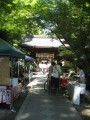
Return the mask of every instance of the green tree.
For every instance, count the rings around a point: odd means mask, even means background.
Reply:
[[[83,64],[86,70],[90,72],[90,63],[89,64],[90,58],[90,12],[90,1],[88,0],[7,0],[1,0],[0,3],[0,26],[1,36],[3,35],[2,32],[3,30],[4,35],[9,36],[7,37],[11,42],[13,44],[19,44],[22,37],[28,34],[47,34],[51,36],[52,37],[57,37],[60,41],[62,37],[63,38],[65,39],[64,45],[66,43],[70,45],[69,51],[72,51],[71,57],[72,55],[74,56],[72,60],[73,61],[76,63],[77,62],[79,62]],[[64,54],[67,53],[66,49],[64,53]]]
[[[27,34],[39,34],[41,30],[40,29],[37,25],[35,21],[33,21],[32,13],[31,9],[33,5],[33,2],[35,1],[31,0],[7,0],[9,1],[5,0],[4,1],[2,0],[0,2],[1,3],[0,6],[0,13],[1,11],[0,18],[0,25],[1,37],[6,39],[3,35],[5,35],[6,33],[6,37],[8,35],[7,39],[13,44],[16,43],[14,44],[18,43],[19,44],[23,36],[25,36]],[[7,34],[8,32],[10,34]],[[3,34],[2,33],[3,31]]]
[[[73,52],[77,59],[77,63],[78,62],[83,64],[86,71],[89,71],[90,68],[87,66],[90,66],[90,62],[89,64],[90,58],[90,38],[90,18],[90,11],[89,13],[90,7],[90,1],[86,0],[50,0],[37,0],[37,1],[34,6],[34,17],[38,24],[50,35],[55,36],[59,39],[64,38],[66,43],[70,45],[70,50]],[[76,60],[75,58],[74,60]]]

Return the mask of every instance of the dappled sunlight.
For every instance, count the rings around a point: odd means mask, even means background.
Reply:
[[[44,90],[41,88],[36,88],[33,90],[34,89],[29,89],[29,94],[32,94],[30,93],[35,94],[40,94],[41,90]]]
[[[35,113],[33,112],[28,112],[26,113],[21,116],[18,116],[20,117],[16,120],[26,120],[30,117],[35,116]]]
[[[29,92],[27,98],[27,103],[24,104],[24,108],[26,113],[22,114],[19,119],[16,120],[37,120],[35,119],[44,120],[56,120],[54,119],[58,120],[60,119],[62,120],[67,119],[71,120],[75,119],[74,120],[78,118],[78,120],[81,120],[79,115],[76,111],[72,104],[71,103],[67,98],[68,97],[64,96],[61,94],[58,96],[56,96],[56,95],[52,93],[53,94],[49,94],[49,93],[44,91],[44,83],[47,78],[46,78],[40,77],[42,78],[35,78],[30,84],[29,82],[30,87]]]
[[[67,118],[69,116],[67,114],[63,113],[59,115],[63,117],[63,118]]]
[[[75,108],[71,107],[70,108],[69,107],[70,111],[75,111]]]
[[[59,114],[60,117],[63,118],[68,118],[69,117],[73,119],[75,116],[76,118],[76,114],[74,112],[73,114],[71,110],[71,114],[69,111],[68,115],[66,112],[65,114],[65,110],[64,112]]]
[[[44,82],[46,79],[46,77],[44,81],[44,79],[39,80],[41,79],[38,80],[37,78],[31,82],[26,86],[28,87],[37,86],[39,84],[44,84]]]
[[[33,72],[33,74],[32,78],[36,78],[47,77],[47,73],[45,74],[44,74],[41,72]]]
[[[23,120],[29,117],[30,115],[30,113],[26,113],[24,114],[23,114],[20,120]]]
[[[43,103],[53,103],[53,100],[45,99],[41,100]]]
[[[84,109],[86,110],[82,110],[81,114],[85,115],[88,114],[86,115],[90,117],[90,109]]]
[[[30,83],[26,86],[32,86],[33,84],[33,86],[38,84],[39,83],[41,82],[35,81]]]
[[[44,90],[42,82],[35,82],[35,84],[31,86],[30,90],[29,88],[29,93],[36,94],[42,94],[40,93],[44,91]]]
[[[35,90],[40,90],[38,89],[42,90],[44,88],[36,87]]]

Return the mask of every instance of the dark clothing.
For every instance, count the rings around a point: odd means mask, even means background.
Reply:
[[[55,88],[59,88],[59,78],[56,78],[52,76],[51,79],[51,84],[53,87],[53,84]]]

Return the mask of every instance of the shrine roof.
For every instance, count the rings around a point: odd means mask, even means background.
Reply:
[[[61,46],[63,46],[63,45],[60,41],[60,40],[54,38],[50,38],[42,36],[34,36],[32,37],[28,36],[24,38],[23,39],[21,42],[21,46],[25,46],[27,47],[31,46],[29,47],[40,48],[57,48]],[[63,41],[64,41],[64,39],[60,39]]]

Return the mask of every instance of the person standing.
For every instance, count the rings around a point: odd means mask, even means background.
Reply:
[[[49,73],[48,76],[50,80],[53,72],[53,68],[55,64],[55,62],[51,62],[51,65],[49,67],[49,71],[48,69]]]
[[[40,62],[39,65],[39,70],[42,74],[43,72],[43,62]]]
[[[56,95],[58,95],[59,91],[59,83],[61,72],[61,67],[58,62],[57,63],[53,68],[53,72],[51,78],[53,82],[56,92]]]
[[[55,62],[51,62],[51,65],[49,66],[48,73],[49,85],[49,91],[51,94],[51,89],[53,85],[53,81],[52,77],[53,69],[55,65]]]
[[[30,74],[33,70],[33,65],[34,64],[30,63],[29,68]]]
[[[82,65],[79,65],[78,68],[77,76],[80,78],[80,83],[86,84],[85,83],[85,75]]]

